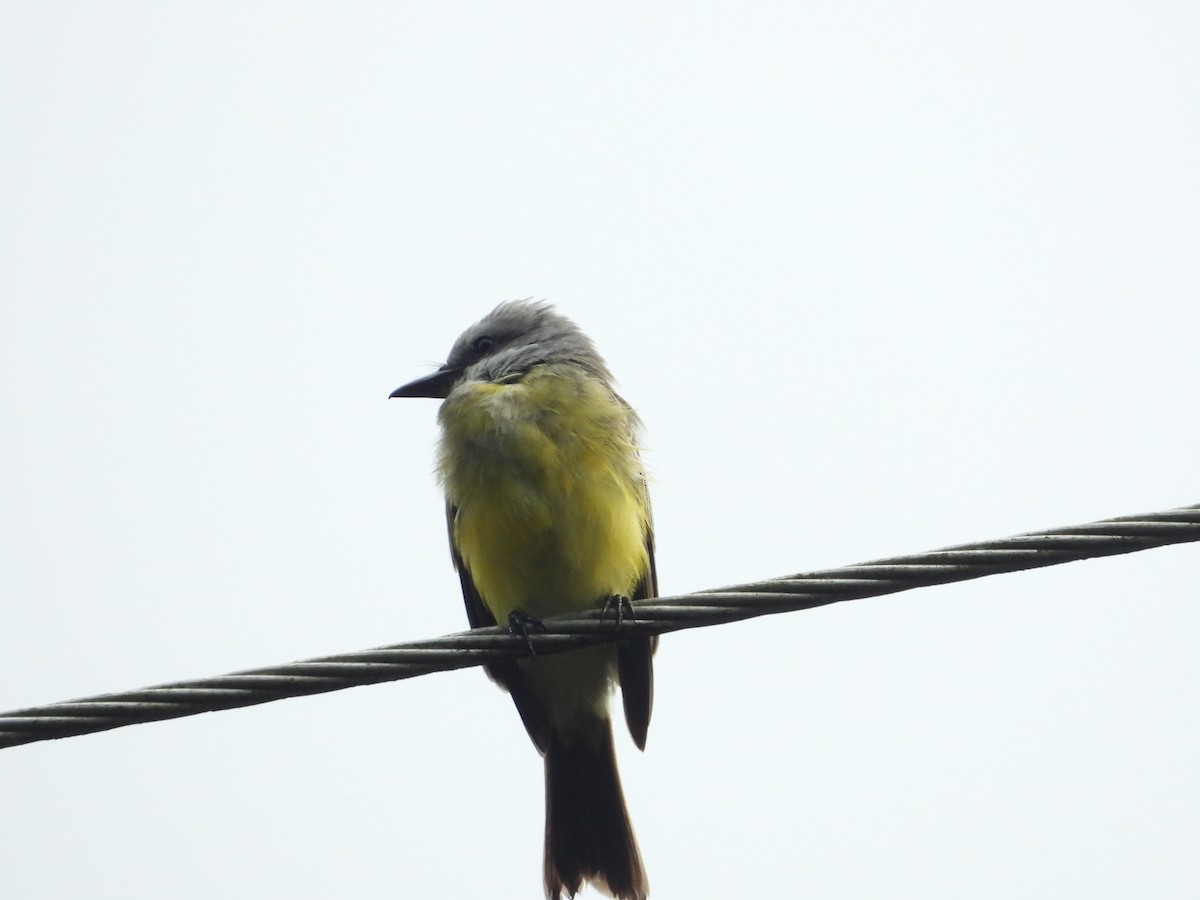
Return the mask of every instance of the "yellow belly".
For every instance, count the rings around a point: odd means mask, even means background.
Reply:
[[[442,406],[439,472],[449,501],[457,510],[451,537],[485,604],[500,624],[516,609],[539,618],[601,606],[611,595],[629,596],[649,566],[646,544],[649,516],[644,477],[635,443],[633,413],[600,381],[574,367],[542,365],[514,384],[472,383],[458,387]],[[554,718],[563,722],[585,708],[597,713],[606,703],[616,653],[612,647],[597,647],[522,664],[530,684]]]
[[[517,608],[539,617],[596,607],[611,595],[629,595],[648,567],[645,537],[648,515],[643,473],[633,439],[632,412],[601,382],[572,367],[540,367],[513,384],[473,383],[459,389],[442,407],[443,437],[438,468],[449,500],[458,510],[453,537],[483,599],[499,623]]]

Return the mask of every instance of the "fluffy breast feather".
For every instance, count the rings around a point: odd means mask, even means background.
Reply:
[[[457,388],[442,406],[439,473],[450,502],[458,509],[453,538],[484,602],[501,623],[516,608],[539,617],[594,607],[613,594],[628,595],[649,566],[645,539],[650,520],[644,478],[636,444],[636,417],[603,381],[571,366],[539,366],[514,383],[469,382]]]

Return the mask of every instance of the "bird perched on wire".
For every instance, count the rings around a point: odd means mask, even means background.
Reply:
[[[613,389],[613,377],[589,337],[548,303],[520,300],[503,303],[456,339],[444,366],[397,389],[389,396],[442,398],[437,470],[445,492],[451,549],[472,628],[506,623],[516,634],[527,634],[543,617],[614,606],[617,616],[627,601],[657,596],[653,533],[646,480],[639,453],[637,414]],[[612,644],[487,665],[489,676],[510,693],[532,741],[544,757],[546,801],[544,880],[547,898],[574,897],[585,881],[621,900],[644,900],[648,884],[618,777],[608,700],[614,681],[621,687],[625,718],[637,747],[644,749],[652,706],[652,659],[656,638],[633,636]]]

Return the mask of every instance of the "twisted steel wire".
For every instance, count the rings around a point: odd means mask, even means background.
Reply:
[[[546,631],[528,635],[534,653],[541,655],[609,641],[631,634],[656,634],[716,624],[1004,573],[1200,540],[1200,508],[1200,504],[1160,512],[1116,518],[804,574],[640,602],[617,623],[613,609],[545,619]],[[479,665],[501,659],[529,656],[531,646],[499,626],[208,678],[80,699],[0,714],[0,748],[112,729],[124,726],[246,706]]]

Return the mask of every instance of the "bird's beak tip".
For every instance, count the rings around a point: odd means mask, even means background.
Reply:
[[[461,371],[444,366],[436,371],[399,387],[389,394],[389,399],[401,397],[423,397],[445,399],[448,395]]]

